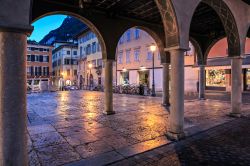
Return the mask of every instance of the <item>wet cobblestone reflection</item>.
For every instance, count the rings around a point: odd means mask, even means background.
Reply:
[[[114,95],[114,109],[117,114],[109,116],[102,114],[104,107],[104,94],[99,92],[76,91],[72,92],[62,92],[54,93],[32,94],[28,95],[28,129],[29,147],[30,165],[60,165],[82,160],[88,163],[93,159],[99,160],[106,164],[139,153],[164,145],[170,142],[164,137],[168,129],[168,123],[169,111],[165,108],[161,106],[161,98],[144,97],[123,95]],[[207,129],[219,124],[233,120],[226,115],[230,112],[230,103],[210,100],[203,101],[193,100],[185,102],[185,131],[187,135],[193,134],[199,131]],[[243,105],[244,115],[250,110],[250,105]]]

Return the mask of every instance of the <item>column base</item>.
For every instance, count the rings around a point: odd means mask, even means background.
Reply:
[[[185,133],[184,132],[180,133],[175,133],[168,131],[166,135],[167,138],[172,141],[178,141],[185,138]]]
[[[170,103],[166,103],[162,104],[162,106],[166,107],[170,107]]]
[[[199,100],[206,100],[206,98],[199,98]]]
[[[232,113],[232,112],[227,115],[230,117],[237,118],[241,118],[242,116],[242,114],[240,113]]]
[[[103,114],[108,115],[114,115],[115,113],[115,111],[107,111],[109,112],[105,111],[104,110]]]

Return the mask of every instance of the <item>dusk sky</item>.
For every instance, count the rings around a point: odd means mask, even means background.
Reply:
[[[29,38],[30,40],[34,40],[38,42],[47,34],[52,30],[56,29],[57,28],[61,25],[63,21],[67,16],[65,15],[51,15],[53,16],[48,16],[40,19],[33,23],[32,25],[34,26],[34,30],[32,34]]]

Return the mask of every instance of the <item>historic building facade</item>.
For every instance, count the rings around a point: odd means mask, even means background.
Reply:
[[[155,83],[156,91],[162,91],[163,71],[163,67],[161,64],[161,57],[158,47],[154,53],[150,50],[150,46],[156,44],[153,38],[146,32],[140,29],[136,28],[131,28],[124,33],[121,37],[118,43],[117,47],[116,58],[116,62],[114,65],[114,78],[113,85],[122,85],[126,84],[137,85],[144,85],[150,88],[152,87],[153,63],[153,54],[154,56],[154,65]],[[103,85],[104,75],[104,64],[102,60],[102,54],[99,42],[95,34],[90,30],[90,29],[86,29],[78,35],[78,53],[80,54],[80,58],[78,68],[78,85],[81,86],[82,85],[88,89],[89,86],[95,87],[99,85]],[[194,48],[190,43],[190,51],[185,52],[185,69],[186,73],[185,86],[187,92],[192,91],[192,92],[197,91],[197,86],[196,88],[198,78],[197,69],[193,68],[195,63]]]
[[[27,70],[26,68],[27,75],[27,85],[29,90],[38,91],[44,91],[49,90],[51,75],[52,77],[52,51],[53,47],[51,46],[45,45],[41,45],[37,43],[32,42],[28,42],[27,49]]]
[[[72,85],[77,85],[77,79],[78,59],[79,59],[78,52],[78,47],[76,44],[72,43],[69,43],[67,44],[58,45],[53,51],[52,60],[53,72],[54,78],[53,83],[58,87],[62,88],[63,86]]]
[[[99,85],[103,85],[104,78],[102,54],[99,42],[95,34],[88,28],[85,28],[81,33],[77,35],[78,41],[78,51],[80,59],[79,58],[78,67],[78,85],[81,89],[85,88],[86,89],[93,88]]]

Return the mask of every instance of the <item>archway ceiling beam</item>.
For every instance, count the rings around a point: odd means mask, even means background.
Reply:
[[[201,3],[194,14],[191,24],[190,31],[190,35],[193,36],[208,36],[215,35],[215,36],[219,35],[224,32],[225,32],[224,27],[219,17],[215,11],[211,8],[206,5],[207,4]]]
[[[250,4],[250,0],[241,0],[244,2],[248,4],[249,6]]]
[[[104,13],[111,16],[119,16],[131,18],[144,21],[158,24],[162,24],[162,21],[160,13],[154,1],[155,0],[102,0],[93,0],[89,3],[89,5],[86,9],[86,10],[91,9],[88,11],[93,11],[93,10]],[[80,0],[34,0],[34,5],[38,1],[42,3],[52,3],[56,4],[60,6],[68,7],[72,7],[80,10],[79,1]],[[40,10],[44,10],[45,9],[39,8],[36,9]]]

